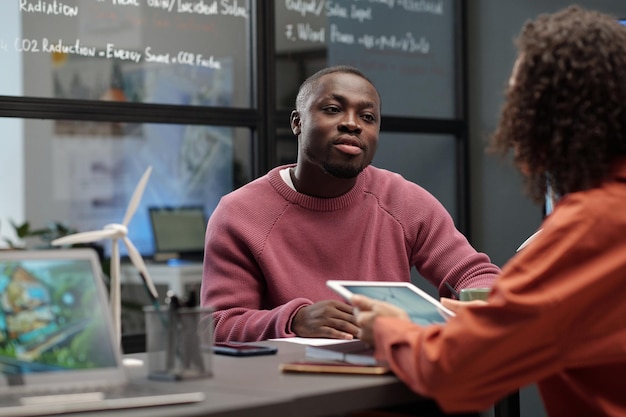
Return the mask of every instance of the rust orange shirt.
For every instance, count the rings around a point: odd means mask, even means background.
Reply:
[[[448,412],[484,410],[514,390],[537,382],[548,416],[626,416],[626,246],[626,160],[617,164],[614,176],[600,187],[588,191],[572,193],[562,198],[542,225],[543,230],[533,241],[506,264],[492,291],[485,306],[467,306],[445,325],[421,327],[397,319],[379,318],[375,323],[377,356],[387,360],[398,377],[418,393],[433,398]]]

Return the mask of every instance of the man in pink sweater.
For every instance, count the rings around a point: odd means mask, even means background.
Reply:
[[[373,85],[360,71],[350,67],[340,66],[322,70],[303,82],[296,100],[296,108],[291,115],[291,129],[298,138],[299,151],[296,164],[274,168],[264,176],[223,197],[207,225],[201,304],[214,308],[215,341],[251,341],[292,336],[352,339],[358,332],[352,307],[325,286],[328,279],[410,281],[410,271],[413,266],[445,296],[451,295],[446,284],[458,290],[468,287],[490,287],[500,271],[485,254],[478,253],[455,227],[452,219],[443,206],[426,190],[394,173],[371,166],[379,138],[381,98]]]

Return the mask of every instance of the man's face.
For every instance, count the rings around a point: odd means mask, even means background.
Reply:
[[[291,124],[294,134],[299,135],[299,144],[301,156],[299,162],[318,166],[331,175],[341,178],[354,178],[371,163],[376,151],[380,126],[380,98],[374,87],[366,80],[354,74],[332,73],[321,77],[314,86],[311,93],[300,110],[292,114]]]

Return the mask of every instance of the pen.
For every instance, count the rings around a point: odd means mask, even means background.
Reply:
[[[157,311],[159,310],[160,306],[158,299],[158,294],[157,294],[151,290],[145,275],[144,273],[140,271],[139,275],[143,283],[145,289],[148,294],[149,297],[152,304],[156,310]]]
[[[158,315],[165,329],[167,329],[167,321],[163,314],[161,314],[161,307],[158,298],[158,294],[155,293],[148,284],[148,282],[143,272],[139,272],[140,278],[141,278],[149,298],[154,308],[154,312]]]
[[[195,290],[191,290],[189,293],[187,298],[184,304],[185,307],[192,308],[197,306],[197,295]]]
[[[181,355],[184,369],[187,370],[193,361],[198,371],[205,372],[204,362],[200,350],[200,341],[198,335],[198,324],[197,299],[196,292],[192,289],[183,305],[186,309],[186,314],[181,315],[182,324],[183,342],[185,348]]]
[[[452,285],[447,282],[445,282],[446,287],[447,287],[453,296],[458,300],[460,300],[460,294],[456,291]]]
[[[173,291],[167,291],[167,299],[169,306],[169,321],[167,331],[168,336],[166,358],[166,366],[167,372],[171,372],[174,370],[177,345],[176,337],[178,309],[179,309],[180,305],[178,298]]]

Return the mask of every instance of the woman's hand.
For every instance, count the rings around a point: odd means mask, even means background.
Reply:
[[[444,297],[439,299],[443,306],[456,313],[462,308],[473,305],[486,305],[487,303],[486,301],[482,300],[462,301]]]
[[[374,322],[377,317],[394,317],[406,320],[410,320],[408,314],[403,310],[391,304],[385,302],[374,300],[368,297],[360,295],[353,295],[350,300],[355,310],[356,322],[360,329],[357,335],[359,339],[363,340],[369,344],[374,345],[374,341],[373,328]]]

